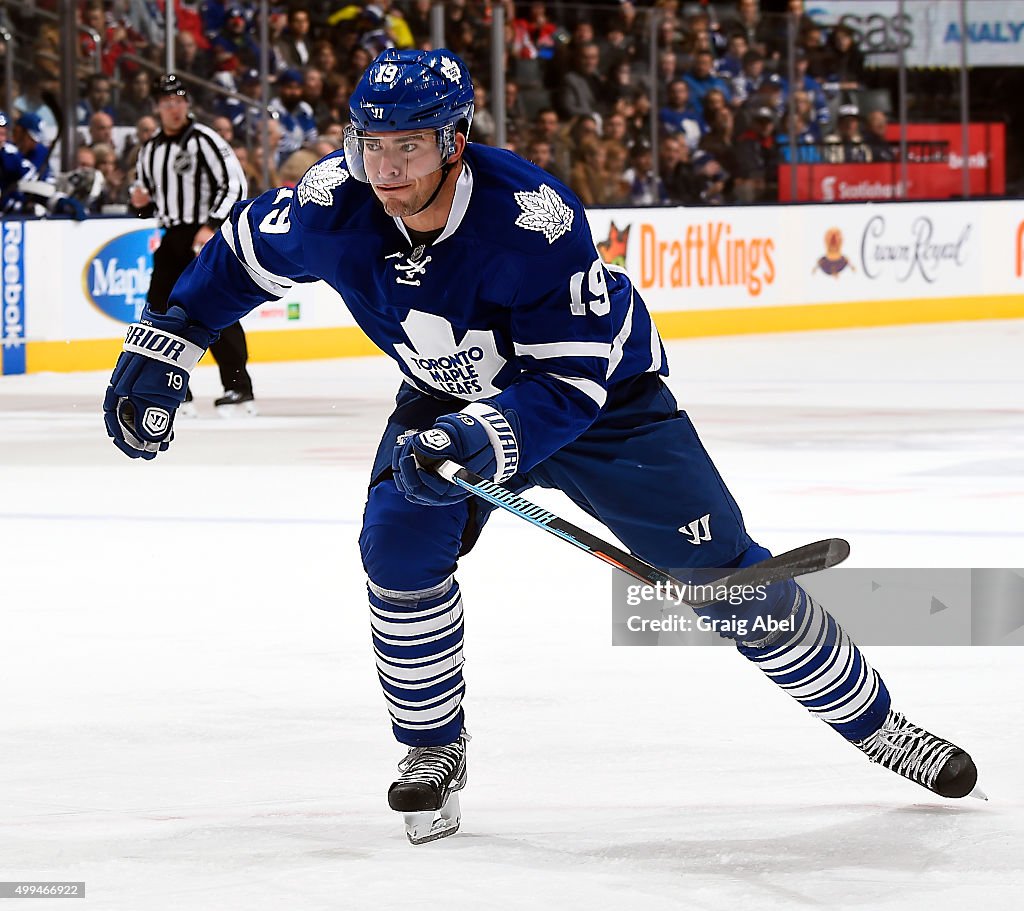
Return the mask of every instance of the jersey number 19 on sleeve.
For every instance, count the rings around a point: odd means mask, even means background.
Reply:
[[[289,188],[282,188],[278,190],[274,202],[275,206],[287,199],[289,202],[281,208],[274,208],[264,217],[259,226],[260,232],[266,234],[283,234],[288,232],[290,228],[290,201],[295,192]]]
[[[611,307],[604,266],[602,260],[598,259],[593,262],[586,276],[582,271],[574,274],[570,280],[570,291],[571,313],[580,316],[585,315],[589,311],[597,316],[603,316],[609,313]],[[588,293],[593,298],[583,301],[583,287],[585,277],[587,285]]]

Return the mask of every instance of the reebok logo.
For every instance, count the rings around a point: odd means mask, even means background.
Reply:
[[[694,545],[699,545],[702,541],[711,541],[710,524],[710,514],[707,514],[679,528],[678,531],[686,537],[689,542]]]

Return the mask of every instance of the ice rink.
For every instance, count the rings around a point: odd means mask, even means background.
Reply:
[[[193,380],[201,417],[178,421],[178,439],[156,462],[129,461],[109,443],[98,411],[107,373],[0,377],[0,880],[85,881],[82,902],[36,899],[31,908],[316,910],[323,909],[814,909],[1017,909],[1024,894],[1024,734],[1024,653],[1014,648],[871,648],[867,655],[886,678],[898,709],[972,752],[991,801],[945,801],[869,762],[728,648],[611,648],[610,569],[511,517],[497,515],[459,573],[465,598],[470,777],[458,836],[413,849],[384,797],[399,758],[375,676],[356,540],[368,467],[399,380],[390,361],[375,358],[252,367],[261,417],[230,422],[213,415],[216,369],[200,367]],[[850,539],[854,567],[1024,567],[1024,322],[992,322],[670,342],[673,390],[694,419],[759,540],[777,552],[831,534]],[[538,493],[535,498],[578,522],[581,518],[559,494]]]

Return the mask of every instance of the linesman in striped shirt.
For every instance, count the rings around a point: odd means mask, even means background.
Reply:
[[[229,145],[211,129],[193,120],[187,88],[174,74],[162,76],[155,88],[160,129],[140,150],[137,161],[136,180],[131,193],[131,205],[142,218],[155,214],[164,232],[161,244],[154,254],[154,267],[146,302],[155,312],[166,313],[171,292],[182,272],[220,228],[234,204],[245,196],[246,180],[241,166]],[[252,384],[246,366],[248,357],[246,339],[240,323],[236,322],[221,331],[219,339],[209,348],[218,365],[225,394],[214,402],[219,409],[255,414]],[[191,403],[191,391],[186,401]]]

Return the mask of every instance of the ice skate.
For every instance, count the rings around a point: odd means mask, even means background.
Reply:
[[[458,740],[450,744],[439,746],[413,747],[399,764],[400,776],[389,788],[388,801],[391,808],[404,814],[407,837],[412,844],[419,845],[455,834],[459,828],[461,817],[458,791],[465,787],[467,776],[466,745],[470,737],[464,730]]]
[[[234,390],[228,390],[223,396],[215,400],[216,413],[222,417],[227,418],[256,416],[258,413],[252,393],[245,393]]]
[[[971,757],[959,747],[911,723],[901,714],[891,709],[880,729],[864,740],[853,743],[873,762],[878,763],[941,796],[949,798],[976,797],[987,801],[987,797],[977,786],[977,769]]]

